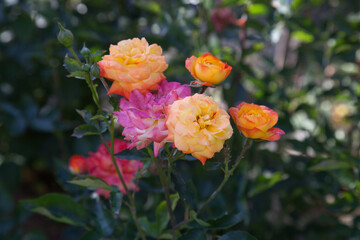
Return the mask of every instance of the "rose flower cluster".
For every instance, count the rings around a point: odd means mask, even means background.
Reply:
[[[98,64],[100,69],[100,75],[113,82],[108,94],[117,94],[123,96],[120,102],[120,110],[113,113],[124,128],[122,132],[125,142],[117,139],[117,144],[122,144],[118,150],[134,148],[141,149],[153,143],[155,158],[159,155],[161,148],[168,142],[172,142],[174,147],[186,154],[190,154],[205,164],[206,160],[213,157],[215,153],[221,151],[225,141],[231,137],[233,133],[229,115],[212,97],[201,94],[191,95],[189,84],[185,85],[175,82],[168,82],[163,73],[168,66],[162,53],[161,47],[155,44],[149,45],[145,38],[120,41],[117,45],[110,45],[110,54],[104,56]],[[272,127],[278,122],[278,114],[266,106],[243,102],[236,107],[230,108],[229,112],[238,129],[248,138],[272,141],[279,140],[284,133],[281,129]],[[192,56],[186,60],[185,66],[195,79],[195,83],[208,87],[213,87],[225,80],[232,70],[231,66],[209,53],[205,53],[199,57]],[[111,166],[109,155],[101,146],[97,153],[91,153],[86,162],[89,175],[102,178],[109,184],[114,184],[122,188],[120,181],[115,180],[115,171]],[[142,167],[141,162],[117,159],[120,169],[125,175],[126,182],[130,190],[137,190],[132,177]],[[81,167],[70,163],[75,171],[80,171]],[[104,192],[99,192],[105,196]]]

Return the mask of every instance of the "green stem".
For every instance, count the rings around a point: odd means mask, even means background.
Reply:
[[[106,120],[107,127],[110,134],[110,140],[111,144],[109,148],[101,134],[101,139],[104,145],[110,154],[111,155],[111,159],[116,170],[118,176],[125,190],[126,194],[129,199],[130,203],[130,207],[129,209],[132,215],[132,217],[139,232],[140,236],[142,240],[146,240],[146,238],[140,225],[138,222],[137,216],[136,212],[135,201],[129,190],[126,185],[123,177],[117,164],[114,154],[114,120],[112,117],[110,125]]]
[[[80,63],[81,63],[80,59],[79,58],[75,52],[72,47],[70,48],[69,49],[69,50],[76,60]]]
[[[103,85],[107,92],[109,92],[109,90],[110,90],[108,85],[104,78],[102,77],[100,77],[100,79]]]
[[[210,196],[199,208],[197,212],[197,214],[200,213],[203,208],[212,200],[213,200],[223,187],[227,181],[230,176],[231,175],[225,174],[223,181],[221,183],[218,187]]]
[[[129,204],[125,201],[124,201],[129,208],[131,214],[139,233],[142,240],[146,240],[145,234],[144,233],[138,222],[136,211],[135,202],[134,198],[130,193],[125,183],[124,179],[116,162],[116,160],[114,154],[114,120],[115,119],[111,118],[111,123],[110,125],[108,121],[105,121],[109,132],[110,133],[111,143],[110,147],[109,147],[101,134],[100,133],[100,138],[103,144],[111,155],[111,159],[122,184],[125,190],[127,196],[130,202],[130,204]],[[100,111],[101,109],[100,103],[99,99],[99,96],[93,83],[91,79],[91,77],[90,73],[86,73],[85,79],[91,91],[93,100],[98,108]],[[82,63],[77,55],[73,49],[74,48],[69,48],[69,50],[77,61],[81,64],[83,64]]]
[[[237,158],[232,168],[229,173],[230,177],[236,169],[238,165],[239,165],[241,161],[244,157],[244,155],[246,151],[250,145],[251,143],[251,139],[247,138],[245,143],[240,154]]]
[[[136,211],[135,201],[133,196],[131,195],[129,190],[126,185],[123,177],[117,164],[114,154],[114,140],[115,136],[114,131],[114,118],[111,118],[111,122],[105,121],[106,125],[110,135],[110,147],[109,147],[101,134],[100,133],[100,138],[103,144],[109,153],[110,153],[111,159],[116,170],[118,176],[123,186],[130,203],[131,204],[126,204],[130,210],[131,214],[139,233],[142,240],[146,240],[145,234],[144,233],[138,221]],[[93,83],[91,79],[91,77],[90,73],[87,73],[85,79],[91,91],[93,99],[95,103],[99,110],[101,110],[101,104],[100,106],[99,96]],[[71,47],[70,52],[73,54],[77,61],[81,62],[80,60],[72,48]]]
[[[230,172],[228,169],[227,162],[226,162],[224,179],[218,187],[210,196],[199,208],[197,212],[198,215],[204,207],[217,196],[217,195],[221,190],[230,177],[236,169],[244,156],[245,153],[250,144],[251,140],[247,138],[245,143],[240,154],[237,158],[234,164],[230,170]]]
[[[92,95],[92,97],[99,110],[101,109],[101,107],[98,94],[94,85],[91,79],[91,77],[90,73],[88,73],[85,78],[86,81],[91,91]]]
[[[152,151],[148,146],[147,148],[148,152],[153,162],[156,166],[160,176],[160,180],[164,190],[165,195],[165,199],[170,218],[171,223],[172,227],[173,234],[172,239],[175,240],[176,240],[176,227],[175,229],[176,223],[173,211],[172,211],[170,199],[169,188],[167,182],[170,183],[169,179],[169,175],[171,177],[170,167],[168,173],[167,180],[164,172],[157,159],[156,160]],[[169,163],[172,159],[172,156],[173,155],[169,156]],[[173,163],[169,164],[169,166]]]
[[[248,147],[250,146],[251,140],[247,138],[245,143],[241,151],[234,164],[230,170],[228,170],[228,160],[225,160],[225,168],[224,172],[225,172],[223,181],[222,181],[218,187],[203,204],[201,204],[197,212],[198,215],[204,208],[210,202],[214,199],[224,186],[230,177],[236,169],[244,157],[244,155]],[[180,227],[192,220],[190,219],[184,219],[184,220],[176,225],[175,229],[181,228]]]

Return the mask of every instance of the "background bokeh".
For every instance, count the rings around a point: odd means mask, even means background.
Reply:
[[[56,39],[59,21],[75,34],[74,48],[79,51],[84,43],[92,50],[108,50],[108,46],[121,40],[136,37],[145,37],[151,43],[156,43],[162,47],[169,66],[165,73],[168,80],[188,83],[193,79],[184,66],[185,58],[209,51],[233,67],[231,74],[221,86],[208,92],[226,108],[245,101],[266,105],[279,113],[278,126],[287,133],[279,142],[254,142],[240,168],[207,210],[207,216],[220,216],[227,212],[240,212],[243,220],[232,228],[245,230],[259,239],[360,239],[360,174],[358,168],[360,161],[360,113],[360,2],[356,0],[271,0],[225,0],[216,2],[209,0],[131,0],[127,1],[105,0],[2,0],[0,4],[0,239],[79,239],[84,233],[82,229],[55,222],[25,210],[19,200],[35,198],[50,192],[67,192],[79,200],[86,192],[67,183],[72,177],[67,168],[67,162],[71,155],[95,151],[100,143],[99,138],[90,136],[80,139],[71,137],[73,128],[83,121],[74,109],[95,110],[85,81],[66,77],[67,73],[62,65],[66,50]],[[192,204],[196,206],[214,190],[221,180],[221,171],[215,169],[224,156],[218,153],[210,166],[203,168],[199,161],[177,161],[173,181],[186,181]],[[146,202],[146,209],[155,209],[161,198],[157,176],[142,180],[138,203]],[[241,148],[242,136],[236,133],[230,143],[234,159]],[[99,87],[103,104],[106,105],[106,92]],[[181,205],[176,212],[177,219],[182,219]]]

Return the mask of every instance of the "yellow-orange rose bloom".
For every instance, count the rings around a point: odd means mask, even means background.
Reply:
[[[202,56],[198,57],[193,56],[187,59],[185,63],[186,68],[188,69],[193,77],[199,80],[207,85],[217,84],[223,81],[230,74],[232,67],[225,63],[221,61],[210,53],[204,53]]]
[[[118,94],[129,98],[131,90],[137,89],[144,94],[152,90],[158,90],[158,85],[165,77],[163,73],[168,67],[164,56],[161,56],[162,52],[162,48],[155,44],[149,45],[145,38],[140,39],[136,38],[121,41],[116,45],[110,45],[110,55],[105,55],[98,63],[100,70],[100,75],[112,81],[114,81],[108,93],[109,94]]]
[[[272,127],[277,123],[278,119],[278,114],[271,109],[267,107],[262,105],[258,105],[251,103],[241,102],[237,107],[233,107],[229,109],[229,111],[237,127],[247,138],[268,140],[271,141],[279,140],[281,135],[286,134],[281,129]]]
[[[224,141],[230,138],[233,132],[229,119],[230,117],[225,110],[219,108],[219,105],[210,97],[205,96],[201,94],[196,94],[177,101],[167,107],[167,118],[166,125],[168,128],[168,141],[174,142],[175,147],[185,153],[191,154],[198,159],[204,164],[207,159],[213,157],[215,153],[220,151],[223,147]]]

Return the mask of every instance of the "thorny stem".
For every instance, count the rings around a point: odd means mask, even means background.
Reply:
[[[234,164],[230,170],[229,171],[227,166],[226,166],[225,167],[225,173],[223,181],[222,181],[218,187],[210,196],[205,202],[201,204],[201,205],[197,211],[197,214],[199,214],[209,202],[213,200],[221,190],[230,177],[236,169],[241,161],[242,158],[244,158],[244,155],[248,147],[250,146],[251,140],[247,138],[245,143],[241,151]],[[175,226],[176,229],[190,221],[189,219],[183,219],[185,220],[179,223]],[[226,165],[229,163],[227,162],[225,162]]]
[[[167,183],[170,183],[169,178],[169,177],[171,174],[171,172],[168,173],[168,175],[167,180],[165,174],[157,159],[156,160],[152,151],[148,146],[147,148],[148,152],[152,160],[155,164],[159,173],[160,177],[160,180],[164,190],[165,195],[165,199],[169,214],[172,227],[173,234],[172,239],[175,240],[176,240],[176,227],[175,229],[176,223],[175,218],[171,206],[169,190],[169,187]],[[171,165],[170,161],[172,161],[172,154],[170,154],[169,159],[169,171],[171,171],[170,165]]]

